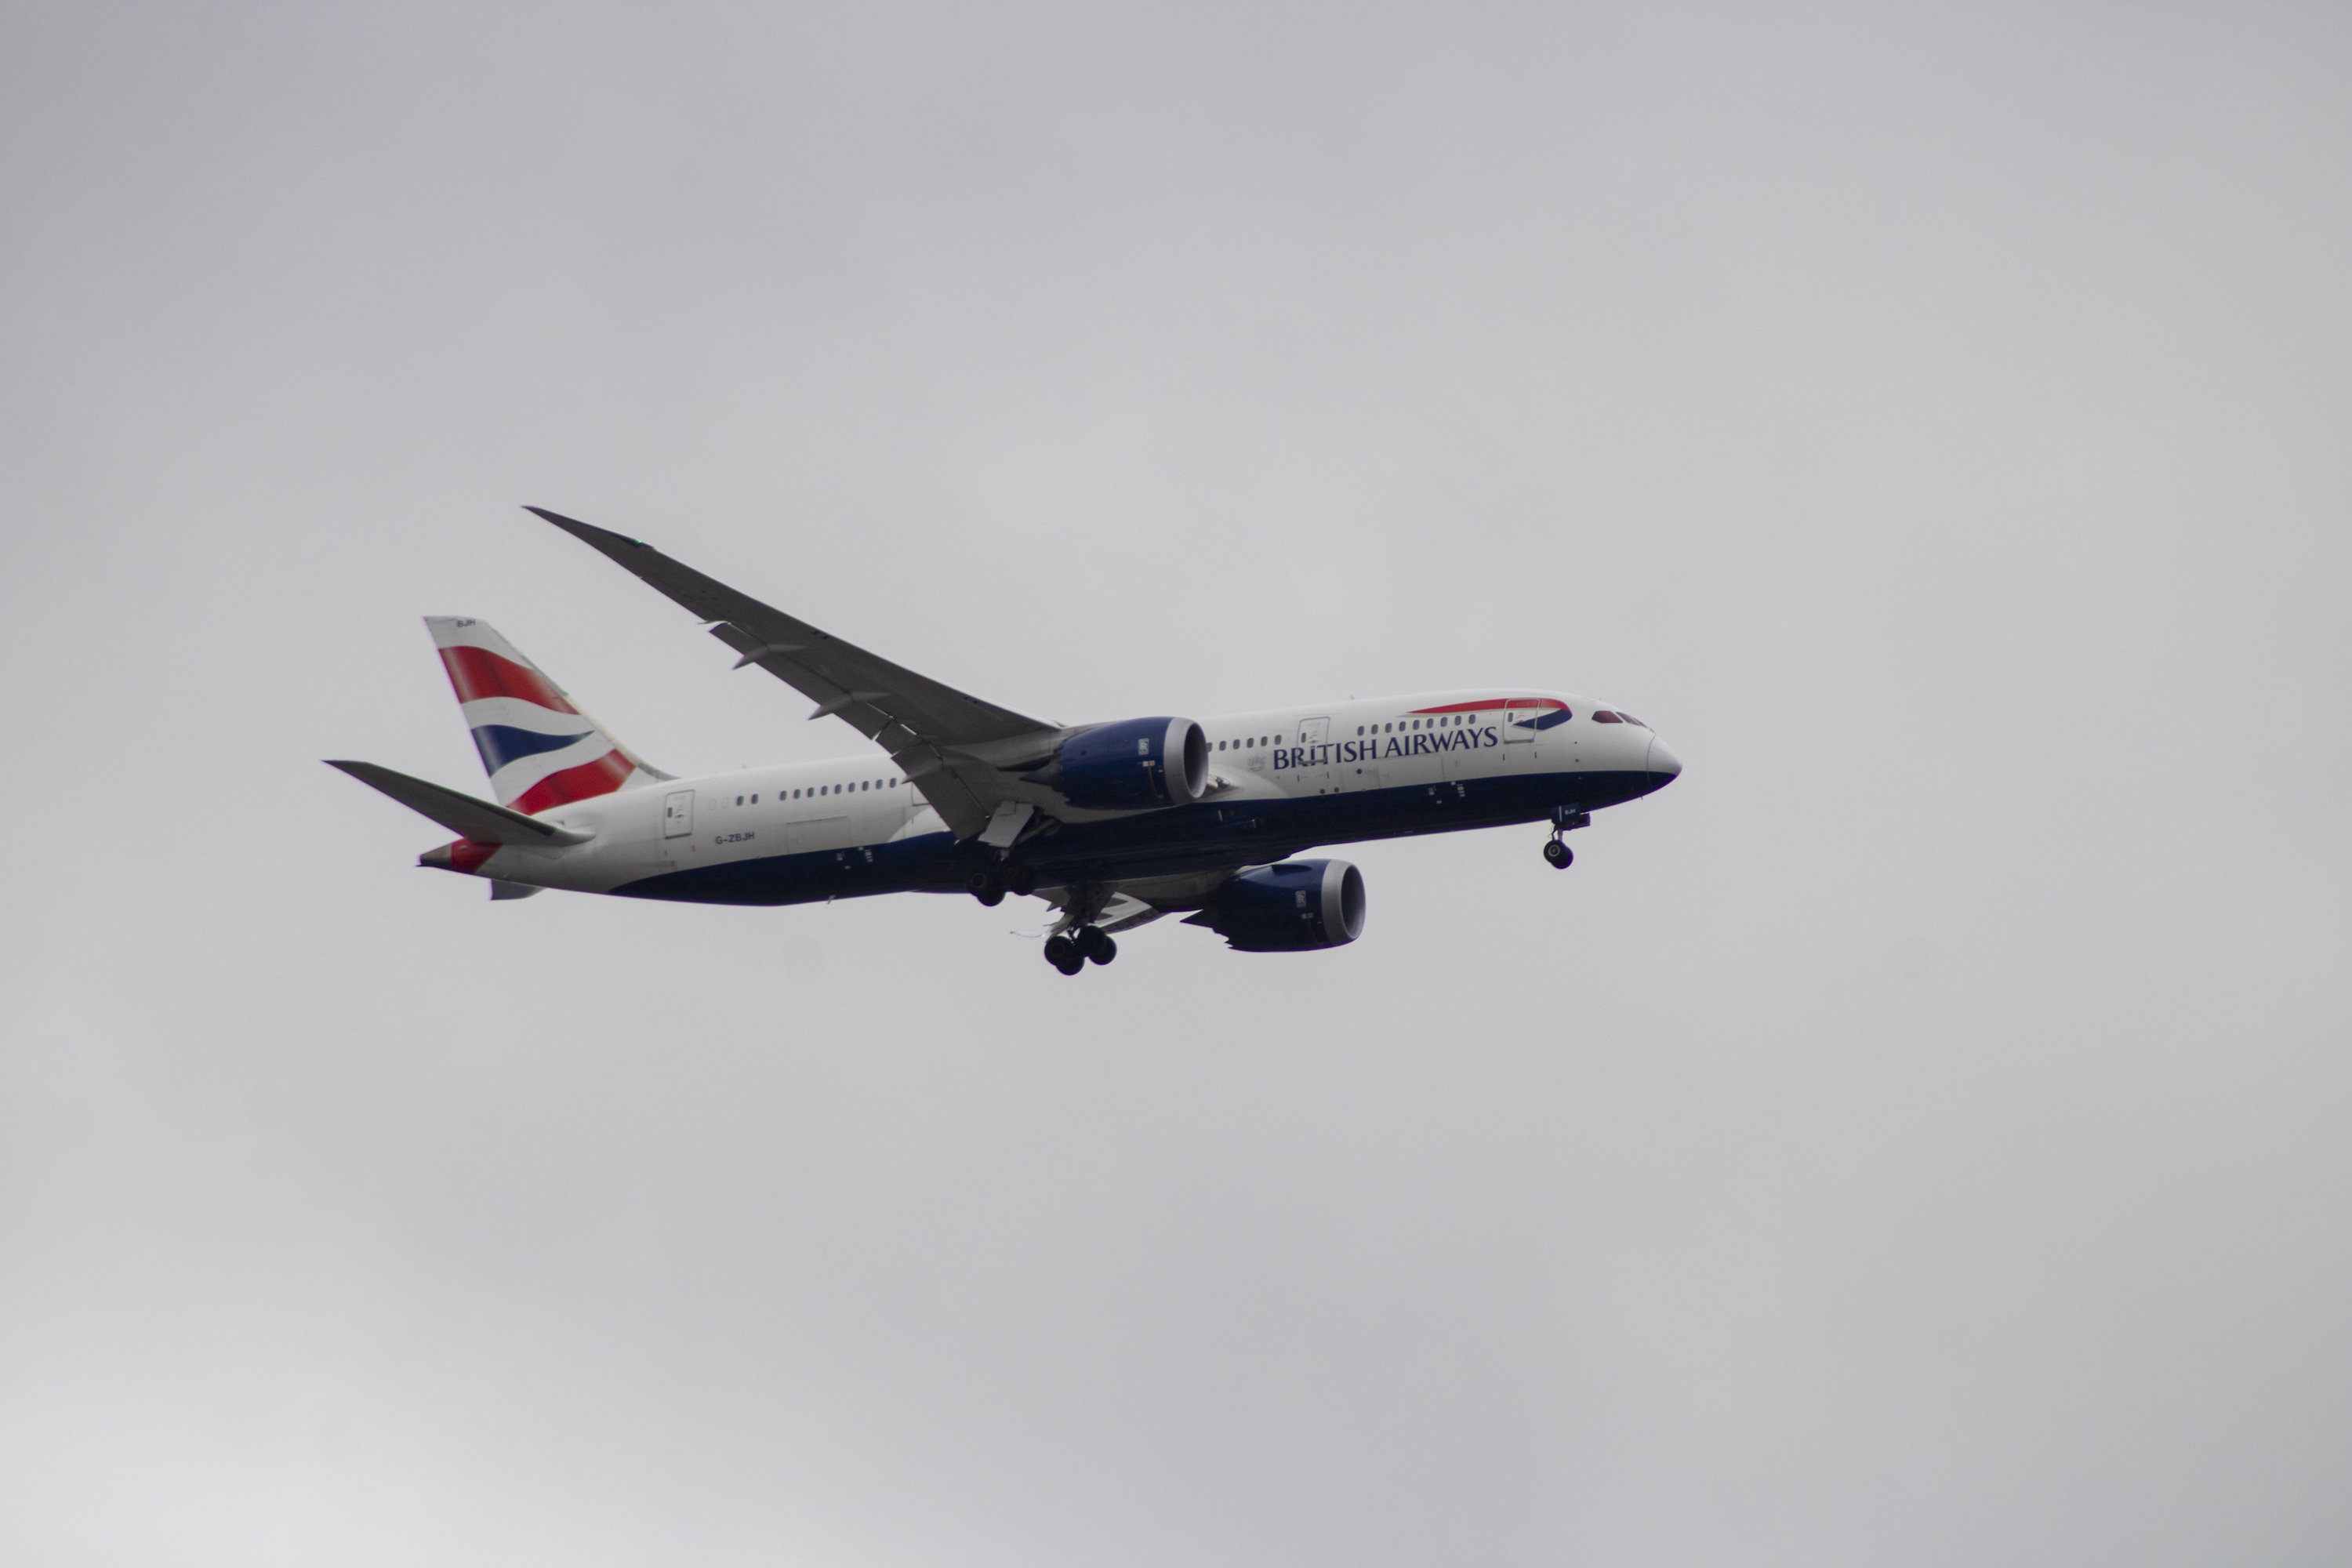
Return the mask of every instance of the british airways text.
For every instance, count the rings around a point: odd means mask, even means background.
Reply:
[[[1482,749],[1501,745],[1498,730],[1491,727],[1415,732],[1301,748],[1274,748],[1274,770],[1356,763],[1463,749]]]

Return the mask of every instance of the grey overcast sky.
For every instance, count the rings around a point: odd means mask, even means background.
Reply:
[[[2352,12],[2330,5],[131,5],[19,0],[0,9],[0,708],[10,837],[0,994],[0,1562],[53,1568],[715,1565],[2239,1565],[2352,1561],[2352,1227],[2347,566],[2352,556]],[[342,755],[483,787],[419,616],[486,616],[649,758],[676,773],[859,751],[644,587],[519,510],[528,501],[623,529],[841,634],[1003,704],[1070,721],[1506,681],[1584,691],[1642,713],[1688,763],[1674,788],[1597,820],[1562,877],[1530,828],[1366,847],[1370,930],[1342,952],[1252,957],[1168,921],[1076,982],[1037,962],[1037,907],[910,898],[785,910],[690,910],[554,895],[505,906],[412,858],[445,835],[318,763]]]

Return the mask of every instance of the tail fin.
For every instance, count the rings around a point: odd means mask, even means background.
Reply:
[[[526,814],[672,777],[645,763],[572,702],[555,684],[485,622],[467,617],[425,617],[499,804]]]

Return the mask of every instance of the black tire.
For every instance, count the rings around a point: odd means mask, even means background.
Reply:
[[[1018,896],[1028,896],[1034,893],[1036,884],[1034,873],[1024,861],[1016,859],[1005,862],[1001,870],[1001,881],[1007,891]]]
[[[1043,952],[1046,961],[1065,974],[1075,974],[1086,961],[1075,943],[1067,936],[1056,935],[1047,939],[1044,945]]]
[[[1098,933],[1099,939],[1087,952],[1086,956],[1097,965],[1108,965],[1116,958],[1118,950],[1116,942],[1107,933]]]
[[[1564,842],[1556,838],[1547,841],[1543,850],[1544,858],[1556,869],[1565,869],[1573,862],[1573,853]]]
[[[1076,950],[1085,956],[1099,963],[1108,961],[1098,956],[1108,944],[1115,952],[1115,944],[1111,944],[1108,935],[1099,928],[1089,925],[1078,929],[1071,934]]]
[[[1001,904],[1005,897],[1005,892],[1002,888],[992,886],[983,890],[976,892],[974,896],[983,907],[993,908]]]
[[[984,902],[989,901],[984,896],[993,889],[1001,891],[1001,885],[993,866],[975,866],[966,876],[966,889],[978,897],[982,897]]]

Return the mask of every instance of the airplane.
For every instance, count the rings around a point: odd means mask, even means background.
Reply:
[[[1276,709],[1199,720],[1162,715],[1066,726],[1022,715],[917,674],[709,578],[636,540],[536,507],[526,509],[604,554],[700,618],[721,644],[816,703],[809,717],[846,721],[879,752],[678,779],[630,751],[483,620],[443,616],[425,619],[497,797],[496,804],[368,762],[329,763],[460,837],[421,856],[418,864],[487,879],[493,900],[525,898],[547,889],[695,903],[776,906],[905,891],[967,894],[985,907],[1033,894],[1055,907],[1043,954],[1065,976],[1113,961],[1118,934],[1173,913],[1248,952],[1312,952],[1354,942],[1366,928],[1366,883],[1349,861],[1301,856],[1322,846],[1548,822],[1544,858],[1557,869],[1573,863],[1564,834],[1589,826],[1591,812],[1653,794],[1680,774],[1682,763],[1648,726],[1621,708],[1559,692],[1501,687]]]

